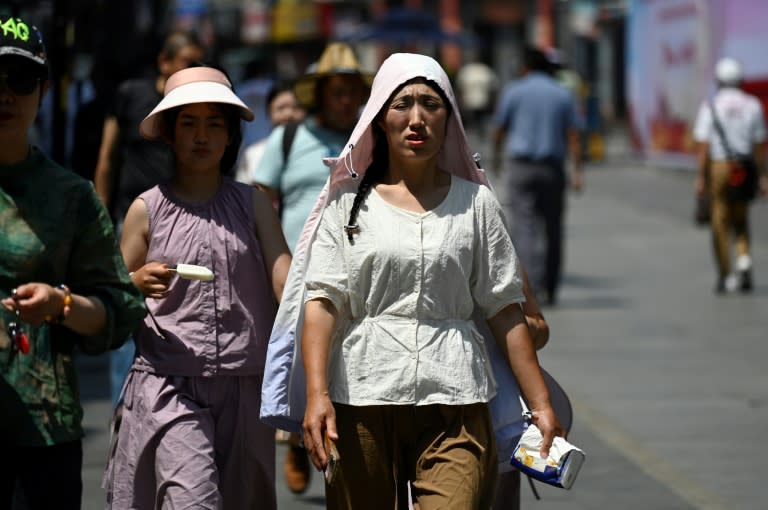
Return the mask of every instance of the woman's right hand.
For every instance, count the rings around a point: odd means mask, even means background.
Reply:
[[[327,467],[328,459],[324,440],[326,432],[334,442],[339,438],[336,429],[335,411],[327,391],[316,395],[308,397],[303,424],[304,438],[304,445],[314,466],[319,470],[323,470]]]
[[[142,292],[146,297],[158,299],[162,299],[168,296],[170,282],[173,275],[167,264],[155,262],[149,262],[131,274],[131,277],[133,282]]]

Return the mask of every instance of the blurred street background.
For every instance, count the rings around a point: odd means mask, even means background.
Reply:
[[[584,155],[595,162],[603,159],[606,137],[617,124],[631,143],[631,150],[641,158],[667,168],[692,168],[694,144],[690,131],[700,102],[714,92],[713,69],[719,57],[730,56],[741,62],[744,72],[743,88],[768,105],[768,60],[760,53],[767,40],[768,3],[761,0],[309,0],[36,0],[3,0],[0,15],[34,20],[45,34],[52,63],[52,93],[47,95],[35,132],[38,145],[83,176],[92,178],[101,135],[101,122],[119,84],[127,79],[155,75],[160,44],[168,32],[178,29],[196,32],[204,47],[206,61],[224,66],[239,92],[257,113],[257,120],[247,128],[245,145],[268,134],[270,127],[263,103],[271,81],[298,78],[319,56],[328,41],[340,40],[352,44],[364,67],[373,72],[392,51],[426,53],[438,59],[453,79],[467,63],[483,63],[495,73],[495,92],[519,75],[523,44],[538,46],[565,68],[559,77],[576,95],[585,121]]]
[[[693,225],[695,160],[691,128],[700,103],[714,92],[713,66],[721,56],[731,56],[743,62],[746,89],[768,105],[768,60],[761,54],[768,39],[768,3],[764,0],[327,0],[3,0],[0,16],[33,19],[46,35],[52,63],[52,86],[35,127],[36,143],[57,160],[89,179],[93,177],[104,114],[120,81],[154,73],[160,41],[171,28],[196,30],[204,44],[207,60],[223,65],[241,91],[254,82],[298,78],[331,40],[348,40],[371,72],[392,51],[412,51],[436,56],[453,78],[468,61],[486,63],[502,85],[517,77],[521,46],[527,42],[552,51],[568,71],[586,123],[584,136],[585,190],[568,195],[564,283],[558,305],[544,310],[552,331],[551,341],[539,354],[542,364],[570,394],[575,411],[570,440],[585,450],[588,459],[571,491],[537,485],[543,499],[537,502],[523,480],[524,509],[765,509],[762,467],[768,455],[764,434],[768,427],[768,345],[765,341],[768,318],[768,200],[759,200],[751,209],[755,289],[752,294],[715,295],[710,231]],[[105,496],[99,487],[108,452],[110,409],[107,357],[79,357],[85,412],[84,510],[104,508]],[[278,447],[277,480],[280,509],[324,509],[322,478],[315,473],[309,490],[299,497],[288,493],[281,476],[283,447]],[[470,126],[473,147],[490,162],[490,127],[481,122]],[[247,98],[258,114],[254,136],[267,136],[269,123],[263,108],[264,92]],[[502,200],[505,190],[490,172]]]

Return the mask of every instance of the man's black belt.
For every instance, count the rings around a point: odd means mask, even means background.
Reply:
[[[562,160],[558,158],[549,157],[541,158],[538,157],[536,158],[528,156],[519,156],[515,155],[517,156],[512,156],[512,160],[518,162],[532,164],[548,165],[549,166],[558,165],[562,164]]]

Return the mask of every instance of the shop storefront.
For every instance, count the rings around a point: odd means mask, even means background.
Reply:
[[[768,41],[765,29],[768,24],[768,4],[763,0],[667,0],[663,2],[648,0],[633,0],[630,5],[627,57],[627,91],[633,136],[638,149],[650,159],[663,164],[693,166],[695,162],[693,154],[694,146],[691,131],[699,107],[715,90],[713,71],[715,63],[720,57],[729,56],[742,62],[745,74],[744,88],[760,97],[764,105],[768,107],[768,61],[761,55]]]

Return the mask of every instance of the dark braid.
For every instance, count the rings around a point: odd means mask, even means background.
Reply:
[[[353,238],[354,234],[360,231],[359,226],[355,223],[359,210],[373,186],[385,175],[389,165],[389,149],[385,133],[379,124],[377,120],[383,116],[387,107],[385,106],[379,113],[376,118],[371,124],[374,140],[374,145],[372,153],[372,161],[359,185],[350,213],[348,224],[344,228],[350,243],[354,243]],[[435,82],[422,77],[416,77],[401,84],[391,95],[385,105],[389,104],[393,97],[406,85],[414,83],[424,83],[430,86],[441,98],[450,115],[452,111],[451,104],[442,88]]]
[[[374,174],[373,168],[369,167],[365,175],[359,184],[358,189],[353,202],[348,223],[345,227],[348,239],[352,244],[354,234],[359,230],[359,226],[355,223],[359,209],[370,191],[374,184],[373,174]]]
[[[384,174],[388,166],[388,146],[385,135],[376,122],[372,122],[372,127],[374,135],[374,146],[372,156],[372,161],[360,183],[353,202],[348,223],[344,228],[351,243],[354,243],[353,236],[359,231],[359,227],[356,223],[357,216],[360,209],[370,191]]]

